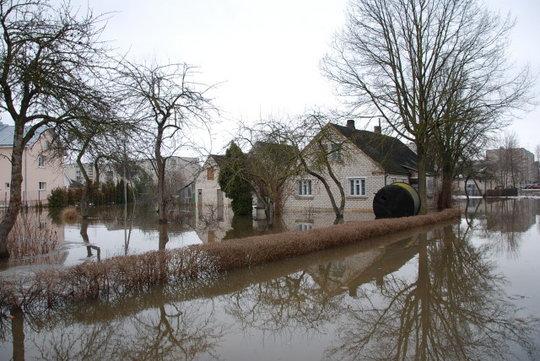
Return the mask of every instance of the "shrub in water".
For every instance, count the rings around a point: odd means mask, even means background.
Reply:
[[[68,207],[64,209],[63,209],[60,215],[61,220],[66,223],[75,223],[79,218],[79,214],[78,210],[74,207]]]

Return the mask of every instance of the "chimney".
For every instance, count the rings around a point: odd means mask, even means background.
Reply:
[[[355,120],[351,119],[350,119],[348,120],[347,121],[347,128],[354,129],[355,129]]]
[[[375,127],[374,125],[374,133],[381,134],[381,127],[380,125],[376,125]]]

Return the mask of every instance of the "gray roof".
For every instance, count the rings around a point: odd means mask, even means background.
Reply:
[[[15,126],[5,124],[0,122],[0,147],[12,147],[13,145],[14,130]],[[36,133],[29,143],[30,144],[38,140],[39,136],[45,131],[41,130],[37,132]]]
[[[417,170],[417,155],[408,147],[398,139],[393,137],[378,133],[346,127],[331,123],[331,125],[340,133],[347,138],[368,156],[381,166],[387,173],[394,174],[409,174],[411,170]]]

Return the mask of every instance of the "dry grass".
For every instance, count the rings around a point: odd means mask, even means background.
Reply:
[[[74,223],[78,221],[80,216],[79,211],[74,207],[66,207],[61,211],[60,215],[60,219],[65,223]]]
[[[221,273],[235,269],[248,267],[367,240],[373,238],[432,224],[459,217],[459,210],[447,210],[442,212],[413,217],[347,223],[305,232],[290,232],[252,237],[220,243],[191,246],[184,249],[150,252],[139,255],[117,257],[96,263],[88,263],[66,269],[38,272],[30,278],[15,280],[0,280],[0,309],[11,307],[20,307],[24,309],[33,309],[52,308],[78,301],[103,299],[118,302],[121,298],[132,296],[141,292],[147,292],[157,285],[183,285],[194,282],[199,283],[208,282]]]
[[[48,253],[54,250],[59,244],[58,233],[49,224],[43,223],[37,215],[28,213],[20,215],[10,233],[7,240],[7,245],[10,255],[10,260],[19,260],[26,257],[32,257]]]

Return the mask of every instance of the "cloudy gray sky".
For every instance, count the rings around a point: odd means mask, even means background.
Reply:
[[[202,80],[208,83],[223,82],[213,94],[222,112],[222,122],[215,130],[217,148],[227,140],[226,131],[238,120],[250,121],[258,119],[259,115],[295,113],[314,107],[334,107],[339,105],[331,84],[322,77],[319,67],[320,59],[328,49],[334,33],[344,24],[346,0],[86,0],[79,0],[82,6],[88,5],[98,12],[113,12],[104,38],[113,41],[113,45],[138,60],[151,59],[175,62],[183,61],[200,66]],[[529,64],[536,75],[540,73],[540,0],[485,0],[486,6],[503,13],[509,12],[518,19],[513,33],[510,54],[517,65]],[[540,141],[540,108],[536,109],[513,122],[511,129],[517,133],[521,143],[532,151]],[[540,88],[537,81],[534,93],[540,94]]]

